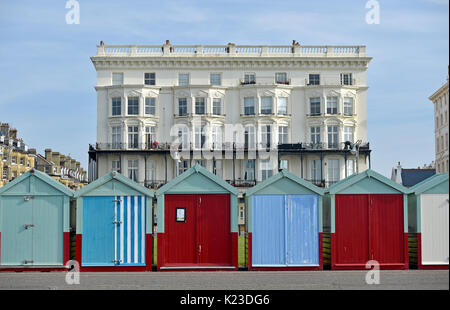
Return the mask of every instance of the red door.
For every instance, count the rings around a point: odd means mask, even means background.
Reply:
[[[394,268],[398,267],[402,268],[405,264],[405,255],[403,225],[403,194],[345,195],[335,195],[335,244],[333,245],[334,267],[353,268],[365,268],[365,264],[370,260],[376,260],[383,266]]]
[[[198,211],[198,238],[197,242],[199,251],[199,264],[221,266],[231,266],[231,245],[230,212],[230,197],[226,194],[209,194],[207,195],[198,195]]]
[[[177,195],[173,194],[165,196],[165,236],[163,245],[158,245],[164,247],[164,265],[173,266],[179,265],[182,266],[194,264],[197,262],[197,252],[194,246],[196,242],[196,213],[197,209],[196,206],[195,195]],[[177,212],[183,212],[184,208],[185,219],[183,220],[179,218],[177,220]]]
[[[371,228],[372,252],[373,258],[383,265],[401,265],[405,263],[404,242],[404,234],[403,199],[403,195],[370,195],[371,205],[371,214],[372,224]]]
[[[335,195],[335,204],[336,210],[335,214],[336,250],[336,264],[351,265],[355,265],[365,264],[369,259],[369,230],[368,195]]]
[[[164,260],[162,264],[165,266],[231,266],[231,241],[230,218],[230,196],[226,194],[169,194],[165,196],[165,226],[164,249]]]

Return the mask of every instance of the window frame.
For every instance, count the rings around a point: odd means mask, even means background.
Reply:
[[[149,115],[156,116],[156,98],[154,97],[145,97],[144,102],[144,113],[145,115]],[[153,109],[153,113],[147,113],[149,112],[147,111],[152,112]]]
[[[140,115],[139,111],[140,105],[140,98],[137,96],[131,96],[127,97],[127,115]],[[134,104],[131,107],[130,104],[130,100],[131,98],[133,103],[135,98],[137,103],[136,107]],[[135,109],[137,113],[134,113],[134,111]],[[131,112],[133,113],[130,113]]]
[[[210,75],[209,82],[211,86],[222,86],[222,73],[212,72],[214,73],[210,73]],[[220,83],[216,84],[218,83],[213,83],[214,79],[213,81],[213,76],[218,76],[218,82]]]
[[[156,72],[144,72],[144,85],[155,86],[156,84]],[[149,77],[146,76],[149,75]],[[153,77],[150,76],[153,75]]]

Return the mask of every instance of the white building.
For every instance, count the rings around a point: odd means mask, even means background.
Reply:
[[[97,72],[97,143],[90,146],[90,181],[99,177],[114,169],[146,186],[159,187],[198,162],[235,186],[251,186],[284,168],[297,175],[318,184],[329,185],[355,172],[367,169],[370,165],[370,151],[367,139],[366,94],[366,71],[371,58],[365,56],[365,46],[302,46],[294,41],[292,45],[280,46],[241,46],[232,44],[208,46],[194,45],[172,45],[167,40],[165,45],[98,45],[96,56],[91,58]],[[244,129],[226,158],[224,149],[231,145],[226,137],[227,125],[237,128],[242,125]],[[174,159],[168,145],[178,137],[185,145],[191,145],[191,150]],[[271,150],[272,159],[263,159],[265,150]],[[204,156],[195,156],[203,145]],[[355,152],[349,150],[354,145],[359,159],[357,164]],[[220,148],[212,157],[209,150]]]
[[[447,82],[442,86],[432,95],[428,98],[434,103],[435,127],[435,155],[436,153],[435,161],[436,173],[444,173],[449,171],[449,79],[447,75]]]

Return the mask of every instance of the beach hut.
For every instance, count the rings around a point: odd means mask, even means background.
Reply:
[[[0,271],[17,270],[32,270],[36,271],[65,270],[65,263],[69,260],[70,238],[69,215],[70,200],[73,195],[73,191],[46,174],[36,170],[32,169],[0,188]]]
[[[249,189],[245,193],[245,199],[248,210],[248,222],[247,220],[249,270],[316,270],[323,269],[322,252],[322,198],[324,190],[284,170]]]
[[[449,173],[437,174],[417,184],[409,190],[408,201],[409,217],[410,231],[417,234],[417,267],[420,269],[448,269],[449,265]]]
[[[76,258],[80,266],[80,271],[151,271],[152,265],[152,208],[153,192],[117,172],[113,171],[75,192],[77,221],[76,230]]]
[[[156,192],[157,200],[157,270],[236,270],[238,266],[237,240],[238,224],[238,203],[237,199],[238,191],[226,182],[198,164],[192,167],[162,187]]]
[[[359,174],[355,174],[338,182],[326,189],[324,201],[325,217],[331,230],[331,269],[366,269],[366,264],[370,261],[376,261],[381,269],[408,269],[408,217],[407,194],[408,189],[371,170],[367,170]]]

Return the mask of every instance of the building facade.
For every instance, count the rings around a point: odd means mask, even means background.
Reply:
[[[36,157],[36,169],[45,173],[51,176],[73,190],[77,190],[81,188],[87,184],[87,174],[85,170],[81,167],[79,162],[69,156],[63,155],[58,152],[54,152],[50,149],[45,149],[45,156],[38,154]]]
[[[18,177],[35,166],[36,153],[34,149],[28,149],[28,147],[17,135],[17,129],[13,128],[12,129],[8,123],[0,123],[0,187]]]
[[[437,173],[444,173],[449,171],[449,78],[447,75],[447,82],[439,88],[436,92],[432,94],[429,98],[434,104],[435,134],[435,165]]]
[[[327,186],[352,174],[370,168],[370,151],[367,138],[366,95],[366,71],[371,58],[366,56],[364,46],[304,46],[294,41],[292,45],[280,46],[241,46],[232,44],[211,46],[173,45],[168,41],[163,45],[129,46],[99,44],[96,56],[90,57],[97,72],[97,141],[89,148],[89,181],[99,178],[113,169],[148,187],[158,188],[197,163],[202,165],[234,186],[249,187],[273,175],[280,169],[285,169],[320,186]]]

